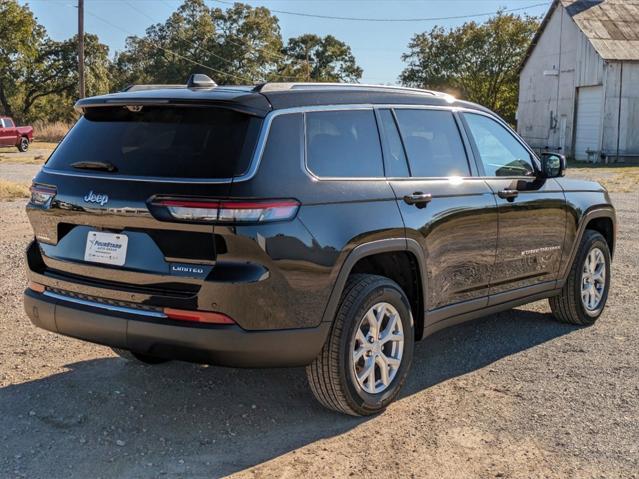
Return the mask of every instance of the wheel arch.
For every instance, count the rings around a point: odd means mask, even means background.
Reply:
[[[415,339],[421,339],[423,335],[424,321],[424,302],[426,297],[425,262],[422,248],[415,240],[403,238],[390,238],[365,243],[357,246],[351,251],[342,264],[322,318],[322,322],[332,322],[336,314],[340,299],[349,276],[353,273],[367,273],[378,274],[388,277],[398,283],[404,290],[410,301],[415,327]],[[407,260],[411,269],[409,275],[403,270]]]
[[[599,206],[590,209],[585,212],[580,221],[570,253],[566,261],[562,267],[560,278],[562,280],[566,280],[584,234],[587,229],[598,231],[606,239],[612,259],[616,238],[616,218],[614,209],[611,205],[603,207]]]

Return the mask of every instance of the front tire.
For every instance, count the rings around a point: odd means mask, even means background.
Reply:
[[[169,359],[162,358],[141,353],[133,352],[128,350],[117,348],[111,348],[113,352],[122,358],[131,361],[135,361],[150,365],[162,364],[171,360]]]
[[[331,332],[320,354],[306,369],[310,387],[318,401],[327,408],[350,415],[363,416],[375,414],[382,411],[397,397],[406,378],[412,362],[414,343],[413,323],[409,301],[397,283],[385,277],[366,274],[357,274],[350,277],[346,284]]]
[[[28,150],[29,146],[29,141],[27,137],[21,137],[17,147],[20,152],[25,152]]]
[[[610,282],[610,266],[611,260],[609,247],[604,237],[596,231],[586,229],[566,282],[559,295],[549,298],[550,307],[556,319],[562,322],[579,325],[588,326],[593,324],[603,312],[607,300]]]

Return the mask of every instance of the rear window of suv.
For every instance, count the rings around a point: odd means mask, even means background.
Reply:
[[[306,117],[307,159],[307,166],[312,173],[321,177],[384,177],[381,145],[373,110],[353,110],[351,111],[336,111],[314,112],[308,113]]]
[[[150,177],[214,179],[229,178],[243,174],[248,169],[258,136],[261,120],[235,111],[218,108],[164,107],[146,106],[136,113],[124,107],[100,107],[90,108],[66,136],[47,163],[46,167],[58,170],[89,171],[85,169],[77,169],[70,165],[78,162],[105,162],[115,166],[118,171],[103,174]]]

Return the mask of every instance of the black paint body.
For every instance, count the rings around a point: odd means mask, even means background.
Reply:
[[[592,182],[534,177],[486,178],[462,128],[472,175],[464,178],[316,178],[306,167],[304,111],[324,105],[375,109],[382,105],[409,105],[417,107],[488,112],[483,107],[438,96],[376,89],[261,93],[217,88],[212,90],[158,90],[108,96],[127,105],[168,99],[176,103],[232,108],[264,118],[262,139],[255,152],[256,168],[249,177],[220,182],[145,181],[144,177],[123,179],[108,173],[65,175],[44,166],[33,182],[57,187],[57,194],[49,207],[26,206],[36,236],[27,253],[30,280],[61,294],[92,301],[157,310],[165,307],[222,312],[237,322],[237,326],[195,326],[99,310],[47,298],[28,289],[25,299],[27,314],[41,327],[87,340],[167,356],[241,366],[271,366],[308,364],[319,351],[329,330],[346,277],[362,258],[395,251],[407,253],[418,266],[414,280],[419,286],[421,311],[414,311],[421,337],[447,325],[555,294],[563,283],[584,228],[593,217],[611,222],[611,250],[614,243],[614,211],[604,187]],[[293,220],[253,225],[208,225],[169,221],[150,210],[148,201],[156,195],[241,199],[295,198],[301,204]],[[86,234],[90,229],[128,234],[129,249],[124,267],[93,264],[83,261]],[[426,205],[407,204],[403,197],[417,192],[429,193],[432,198]],[[96,321],[93,330],[74,317],[72,322],[62,313],[74,308],[83,311],[88,322]],[[109,202],[102,206],[83,201],[89,191],[109,195]],[[178,264],[202,267],[202,274],[172,274]],[[501,199],[499,192],[507,187],[520,192],[515,199]],[[101,98],[85,100],[80,106],[103,102]],[[235,338],[224,349],[225,334]],[[387,139],[379,133],[384,152]],[[123,326],[110,329],[119,320]]]

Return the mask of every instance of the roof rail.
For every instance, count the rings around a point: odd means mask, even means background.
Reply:
[[[429,94],[435,96],[443,96],[449,94],[429,90],[398,86],[371,84],[347,83],[313,83],[293,82],[289,83],[281,82],[267,82],[255,86],[253,91],[263,93],[268,92],[283,91],[297,89],[313,89],[350,88],[383,89],[381,90],[394,90],[418,93]]]

